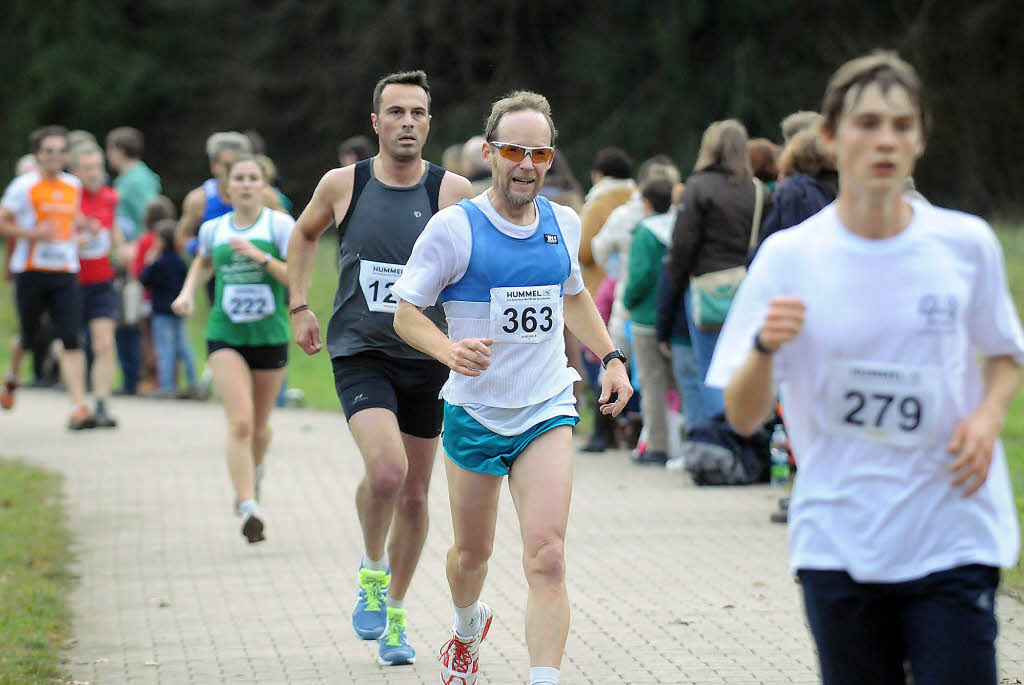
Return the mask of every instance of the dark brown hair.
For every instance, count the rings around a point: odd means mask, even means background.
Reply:
[[[118,149],[127,157],[131,159],[141,159],[144,147],[144,139],[143,135],[139,130],[132,127],[124,126],[113,129],[106,135],[106,145],[109,147],[114,147]]]
[[[382,98],[382,92],[387,85],[396,84],[411,85],[418,86],[425,91],[427,98],[427,108],[429,113],[430,105],[430,90],[426,73],[422,70],[414,70],[416,71],[399,72],[387,75],[379,80],[374,88],[372,101],[373,111],[376,114],[380,114],[380,109]]]
[[[836,132],[840,118],[845,108],[853,104],[869,84],[877,84],[885,95],[894,85],[902,87],[918,111],[923,133],[927,133],[930,123],[929,114],[924,99],[922,83],[915,69],[894,52],[878,50],[871,53],[846,62],[832,76],[826,88],[822,104],[823,126],[831,135]]]
[[[64,139],[66,145],[68,129],[62,126],[56,125],[48,125],[35,130],[29,135],[30,146],[33,153],[38,153],[44,139],[48,137],[52,137],[56,136]]]
[[[165,219],[176,220],[177,216],[175,205],[167,196],[159,195],[151,200],[147,206],[144,213],[142,223],[146,230],[154,230],[158,222]]]

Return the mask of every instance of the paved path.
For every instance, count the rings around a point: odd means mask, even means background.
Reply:
[[[376,664],[376,643],[356,640],[349,625],[361,539],[352,497],[361,471],[360,459],[340,414],[281,409],[271,417],[276,433],[263,492],[268,541],[255,547],[245,544],[231,510],[232,496],[222,454],[225,428],[218,405],[150,400],[119,400],[113,405],[123,428],[74,434],[64,430],[66,398],[51,391],[20,391],[15,412],[0,415],[0,453],[62,472],[79,581],[72,592],[75,642],[67,666],[75,681],[100,685],[131,683],[189,684],[438,683],[437,650],[448,637],[452,618],[442,562],[452,536],[442,467],[436,468],[431,490],[432,529],[407,601],[410,640],[419,653],[415,666],[382,668]],[[767,521],[777,495],[767,488],[697,489],[679,472],[629,466],[623,452],[579,456],[568,539],[569,584],[573,615],[562,673],[564,685],[683,683],[817,683],[815,659],[803,620],[798,589],[786,571],[783,528]],[[495,623],[483,649],[481,685],[526,683],[528,660],[522,633],[526,590],[520,564],[518,527],[507,491],[503,495],[494,555],[483,597],[496,611]],[[1011,683],[1024,678],[1024,605],[1001,596],[1000,673]]]

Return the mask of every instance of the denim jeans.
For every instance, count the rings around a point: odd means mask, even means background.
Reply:
[[[187,339],[184,319],[172,314],[165,314],[153,312],[152,317],[152,327],[154,343],[157,358],[158,378],[161,392],[167,394],[175,393],[175,372],[176,364],[179,359],[183,362],[189,387],[194,387],[196,383],[195,363],[194,356]]]
[[[704,383],[718,339],[719,332],[709,332],[699,329],[694,322],[689,308],[690,294],[691,289],[687,288],[684,298],[687,325],[689,330],[703,402],[703,415],[694,417],[696,421],[701,422],[723,413],[725,408],[723,393],[720,388],[709,387]]]
[[[115,341],[119,363],[121,367],[123,379],[123,390],[130,395],[136,393],[141,371],[141,332],[138,326],[118,326],[115,331]]]
[[[685,429],[688,430],[698,423],[698,417],[706,416],[701,380],[698,373],[692,345],[681,343],[671,344],[673,374],[682,399],[682,411]]]

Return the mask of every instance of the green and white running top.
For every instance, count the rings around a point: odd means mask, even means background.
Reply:
[[[259,249],[280,260],[286,259],[289,239],[296,222],[288,214],[265,207],[252,227],[240,229],[233,224],[234,211],[203,223],[199,230],[198,251],[200,256],[212,258],[215,274],[215,294],[206,331],[206,339],[242,346],[258,346],[288,344],[290,336],[284,285],[275,280],[261,265],[232,251],[229,241],[235,237],[247,240]]]

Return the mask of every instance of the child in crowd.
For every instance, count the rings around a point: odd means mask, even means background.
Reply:
[[[188,386],[186,396],[196,396],[196,379],[194,355],[187,339],[184,319],[173,313],[170,305],[182,288],[187,272],[187,266],[177,250],[175,239],[176,222],[169,219],[158,221],[155,227],[156,241],[146,254],[146,265],[141,274],[141,282],[148,289],[152,299],[152,329],[157,361],[159,389],[161,396],[174,397],[176,393],[175,372],[178,359],[184,363]]]

